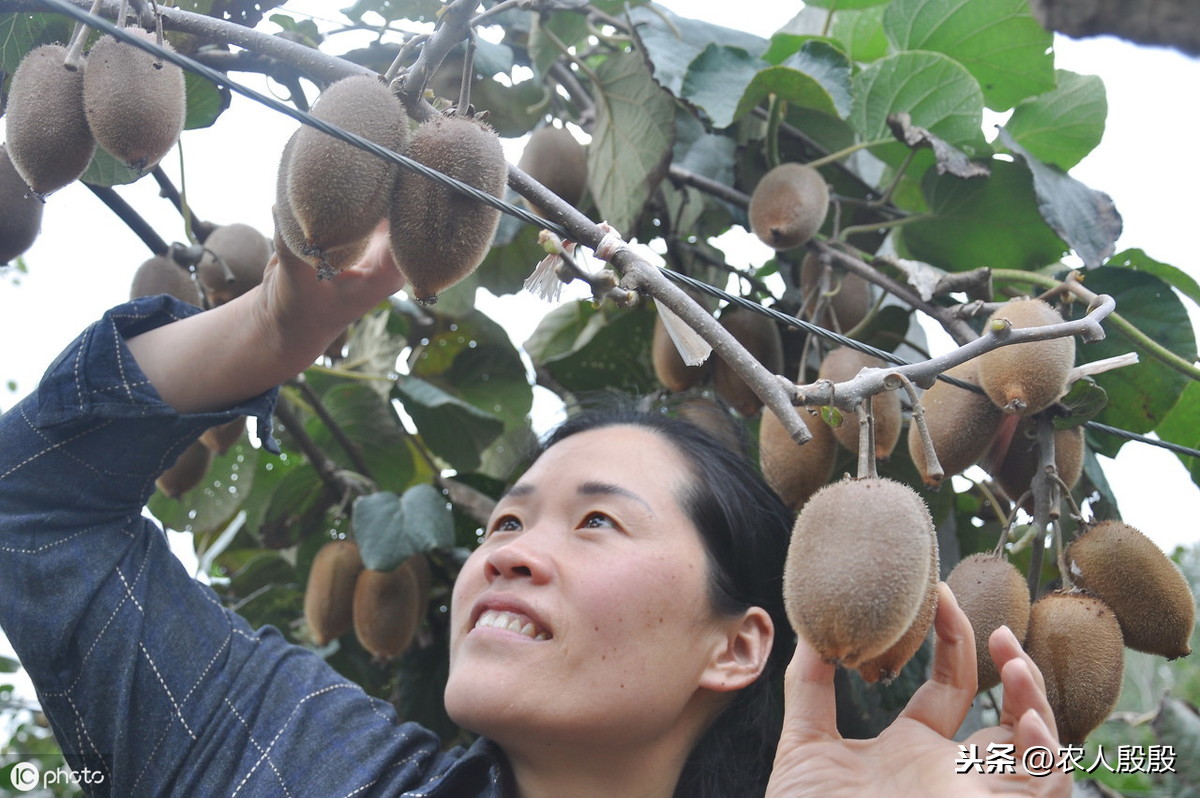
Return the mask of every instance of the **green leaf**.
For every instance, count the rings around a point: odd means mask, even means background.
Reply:
[[[553,359],[567,355],[586,344],[604,325],[605,319],[594,304],[584,301],[563,304],[544,316],[533,333],[523,346],[536,366],[541,366]]]
[[[892,0],[884,15],[883,24],[889,38],[900,50],[941,52],[961,64],[978,80],[988,107],[1005,111],[1024,98],[1051,90],[1054,86],[1052,35],[1033,17],[1028,0],[981,0],[974,2],[959,0]]]
[[[323,515],[331,501],[324,484],[311,463],[304,462],[283,474],[271,494],[260,524],[255,531],[260,542],[269,549],[280,549],[289,547],[305,536],[312,522]],[[224,554],[218,560],[223,561]]]
[[[1035,269],[1058,260],[1065,254],[1067,248],[1037,212],[1030,173],[1017,164],[992,159],[988,164],[992,175],[987,178],[963,179],[928,171],[921,187],[933,218],[916,221],[901,228],[898,241],[907,256],[950,271],[964,271],[983,266],[994,268]]]
[[[693,61],[711,44],[740,48],[756,59],[766,50],[767,41],[759,36],[676,15],[660,6],[642,6],[632,10],[629,16],[634,25],[634,31],[642,51],[649,62],[656,82],[676,97],[683,97],[683,85]]]
[[[807,6],[823,8],[833,11],[853,10],[862,9],[883,5],[892,0],[807,0],[805,4]]]
[[[666,173],[673,143],[674,123],[674,102],[652,79],[640,54],[631,52],[608,58],[597,70],[596,100],[597,116],[591,144],[588,149],[588,184],[600,216],[621,232],[634,227],[652,193]]]
[[[659,387],[651,366],[650,343],[653,331],[654,313],[625,310],[614,313],[601,328],[593,328],[594,332],[585,327],[584,333],[592,333],[585,339],[582,334],[571,351],[545,360],[545,367],[564,388],[573,393],[610,390],[638,394],[649,392]]]
[[[206,79],[189,71],[184,71],[187,103],[184,129],[197,129],[211,126],[222,113],[230,106],[231,91],[226,87],[218,87]]]
[[[1063,416],[1054,416],[1053,423],[1054,429],[1064,429],[1077,426],[1096,417],[1107,404],[1107,393],[1089,377],[1074,382],[1068,392],[1059,401],[1067,408],[1067,414]]]
[[[703,111],[710,119],[713,127],[718,129],[726,127],[745,111],[739,111],[739,97],[765,64],[762,60],[751,55],[743,49],[713,43],[709,45],[690,65],[682,86],[682,98]]]
[[[1177,267],[1154,260],[1141,249],[1133,248],[1113,255],[1106,265],[1122,267],[1152,274],[1170,285],[1200,306],[1200,286],[1194,278]]]
[[[73,24],[67,17],[55,14],[0,13],[0,70],[11,77],[25,54],[39,45],[54,43],[66,44],[71,34]]]
[[[1075,166],[1100,143],[1104,131],[1108,109],[1105,88],[1102,80],[1096,76],[1084,76],[1058,69],[1056,87],[1050,91],[1023,101],[1016,106],[1005,126],[1011,136],[1023,147],[1043,162],[1054,164],[1065,171]]]
[[[913,123],[930,131],[945,141],[973,156],[989,149],[981,131],[983,98],[978,82],[962,65],[942,54],[926,52],[905,52],[885,57],[856,74],[852,83],[854,102],[849,119],[864,142],[890,138],[888,116],[895,113],[908,112]],[[897,142],[879,147],[873,152],[890,163],[900,163],[909,151]]]
[[[255,488],[260,450],[253,447],[244,439],[230,448],[224,455],[215,458],[201,483],[176,501],[157,491],[149,500],[147,507],[165,528],[203,535],[224,528]]]
[[[1200,382],[1188,381],[1179,400],[1155,430],[1157,436],[1163,440],[1200,450]],[[1180,454],[1177,455],[1189,472],[1194,483],[1200,486],[1200,458]]]
[[[108,186],[121,185],[132,183],[141,178],[143,173],[128,167],[102,148],[98,146],[88,167],[79,179],[83,183],[101,186]]]
[[[337,382],[321,393],[321,400],[326,410],[357,452],[369,471],[366,475],[382,489],[402,490],[413,480],[413,463],[406,442],[406,436],[393,409],[387,400],[371,387],[359,381]],[[356,461],[343,448],[329,428],[318,418],[314,416],[305,421],[306,430],[323,453],[341,468],[358,472]]]
[[[546,254],[538,243],[539,230],[507,214],[502,218],[501,225],[506,220],[512,220],[517,227],[514,237],[502,246],[492,246],[477,270],[479,285],[497,296],[519,292],[536,265]]]
[[[1156,342],[1188,361],[1195,361],[1197,353],[1195,335],[1182,302],[1166,284],[1151,274],[1115,267],[1102,267],[1088,273],[1086,281],[1090,290],[1114,297],[1117,312],[1128,322]],[[1094,380],[1108,393],[1109,403],[1096,420],[1109,425],[1141,434],[1154,430],[1173,408],[1190,381],[1188,377],[1141,351],[1138,364],[1095,375]],[[1077,347],[1078,357],[1082,362],[1091,362],[1137,350],[1132,342],[1108,325],[1104,325],[1109,334],[1105,340]],[[1096,436],[1103,454],[1114,456],[1124,441],[1110,436]]]
[[[374,570],[391,571],[416,554],[439,548],[448,548],[454,544],[454,523],[448,503],[439,490],[428,484],[418,484],[399,495],[384,491],[357,498],[352,507],[352,521],[354,536],[366,567]]]
[[[834,16],[830,31],[832,38],[842,42],[851,61],[859,63],[869,63],[885,56],[888,51],[888,44],[883,25],[883,18],[886,10],[884,6],[878,5],[870,8],[858,10],[839,10]]]
[[[844,54],[824,42],[808,41],[801,50],[782,65],[764,69],[756,75],[739,100],[735,117],[746,114],[773,94],[791,104],[841,118],[850,112],[851,104],[850,84],[851,66]]]
[[[18,660],[5,656],[0,656],[0,673],[14,673],[20,670],[21,666],[20,662]]]
[[[422,379],[411,376],[401,376],[392,390],[416,424],[422,439],[429,449],[459,470],[474,470],[478,468],[480,451],[487,447],[503,430],[503,422],[494,415],[485,412]]]
[[[1122,231],[1122,220],[1111,198],[1106,194],[1089,188],[1081,182],[1038,160],[1023,149],[1004,128],[1000,128],[999,139],[1005,147],[1022,160],[1031,172],[1039,211],[1051,228],[1072,247],[1088,269],[1099,267],[1115,250],[1115,243]]]

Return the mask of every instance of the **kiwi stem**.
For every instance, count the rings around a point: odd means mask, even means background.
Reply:
[[[859,443],[857,475],[859,479],[873,478],[877,477],[872,407],[873,401],[873,396],[868,396],[854,408],[859,427]]]
[[[838,233],[838,240],[843,241],[850,236],[860,233],[871,233],[886,229],[901,227],[914,222],[923,221],[933,217],[929,214],[914,214],[914,215],[873,223],[849,226],[841,229]]]
[[[64,59],[64,67],[72,71],[78,70],[82,62],[83,48],[87,38],[87,31],[91,29],[81,21],[77,21],[68,45],[68,50]],[[89,13],[95,16],[99,13],[103,0],[93,0]]]
[[[774,93],[770,93],[767,126],[764,139],[766,160],[768,169],[773,169],[781,164],[779,145],[779,127],[783,116],[786,112],[787,102]],[[816,167],[810,162],[810,166]]]
[[[395,58],[384,74],[384,82],[390,85],[399,73],[403,65],[416,47],[429,38],[429,34],[422,33],[412,36],[404,42]],[[420,92],[424,92],[425,86],[423,85],[418,88]]]
[[[924,453],[926,464],[926,469],[929,477],[940,482],[944,475],[944,471],[937,456],[933,442],[926,421],[924,407],[917,393],[916,387],[909,378],[897,372],[893,372],[898,379],[909,397],[912,408],[912,422],[916,425]]]
[[[884,138],[866,142],[862,142],[854,144],[835,152],[827,154],[815,159],[808,161],[807,165],[813,168],[817,168],[831,164],[842,160],[855,152],[884,144],[890,143],[894,140],[890,138]],[[878,204],[878,199],[874,204]]]
[[[463,61],[459,96],[456,114],[461,116],[470,114],[471,85],[474,72],[474,59],[477,46],[473,28],[469,28]]]

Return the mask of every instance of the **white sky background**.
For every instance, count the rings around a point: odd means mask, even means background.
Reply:
[[[1190,98],[1191,88],[1200,85],[1200,62],[1167,50],[1137,47],[1108,37],[1076,42],[1059,38],[1055,43],[1057,67],[1102,77],[1108,90],[1109,122],[1101,146],[1071,173],[1081,181],[1112,196],[1125,221],[1118,249],[1137,247],[1200,278],[1191,222],[1193,193],[1200,182],[1200,162],[1191,156],[1191,137],[1200,126],[1200,105]],[[46,207],[41,236],[25,255],[30,274],[17,276],[12,268],[0,272],[0,341],[4,342],[0,376],[17,381],[15,394],[0,384],[0,410],[9,408],[35,385],[45,367],[80,329],[108,308],[127,299],[132,273],[150,254],[138,238],[83,186],[75,183],[52,196]],[[219,223],[245,222],[269,234],[278,153],[298,123],[236,94],[230,109],[212,128],[185,132],[181,148],[168,155],[162,166],[179,186],[180,150],[187,164],[186,192],[199,217]],[[1131,442],[1105,467],[1125,517],[1169,550],[1177,544],[1200,541],[1200,531],[1179,521],[1200,517],[1200,494],[1175,456],[1157,448]],[[767,0],[744,0],[734,3],[705,0],[668,0],[665,4],[683,14],[769,36],[795,14],[801,4]],[[159,198],[152,177],[117,190],[168,242],[185,240],[181,218],[168,201]],[[525,295],[486,305],[487,312],[498,312],[516,344],[523,342],[550,306]],[[744,241],[729,257],[737,265],[758,265],[771,253],[749,235],[733,236]],[[299,16],[304,11],[327,13],[335,4],[293,1],[286,6]],[[265,80],[239,73],[235,78],[265,93]],[[519,144],[507,150],[512,161],[519,157]]]

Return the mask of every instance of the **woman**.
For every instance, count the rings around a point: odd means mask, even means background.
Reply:
[[[843,741],[834,727],[833,670],[802,642],[794,648],[779,605],[778,578],[788,516],[748,467],[688,426],[625,416],[569,422],[497,505],[483,542],[464,565],[454,589],[447,708],[456,721],[483,736],[469,750],[444,753],[432,733],[396,720],[388,704],[370,699],[312,655],[268,629],[253,630],[186,575],[140,510],[158,474],[202,429],[242,413],[269,419],[276,385],[305,368],[348,323],[403,286],[380,237],[362,264],[323,282],[306,265],[286,259],[270,268],[262,287],[214,310],[193,315],[165,298],[115,308],[52,364],[39,389],[0,420],[0,621],[38,688],[40,698],[72,765],[102,774],[93,795],[582,796],[760,795],[770,796],[1039,794],[1069,796],[1068,778],[955,772],[960,746],[951,740],[974,696],[974,649],[970,626],[943,587],[933,675],[894,724],[874,741]],[[1006,688],[1001,725],[978,733],[968,742],[1013,744],[1017,760],[1031,746],[1058,748],[1039,673],[1011,635],[1002,629],[991,642]],[[782,723],[772,708],[774,683],[789,655]]]

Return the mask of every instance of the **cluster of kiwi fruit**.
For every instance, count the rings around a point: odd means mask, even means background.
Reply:
[[[501,215],[497,209],[435,181],[310,127],[303,127],[287,142],[279,165],[275,207],[276,245],[281,257],[292,257],[312,264],[322,277],[330,277],[360,259],[371,235],[383,220],[388,220],[391,252],[415,299],[432,303],[440,292],[468,276],[485,257]],[[466,113],[434,116],[411,131],[407,114],[399,98],[377,76],[359,75],[336,81],[323,91],[313,109],[313,116],[500,198],[507,180],[507,165],[496,132],[480,118]]]
[[[979,690],[989,689],[1001,679],[986,645],[989,637],[1000,625],[1007,625],[1021,641],[1043,675],[1062,742],[1077,745],[1109,717],[1120,695],[1125,647],[1171,659],[1191,654],[1190,641],[1195,623],[1195,601],[1189,585],[1179,568],[1143,533],[1122,521],[1108,520],[1087,524],[1065,550],[1065,588],[1046,593],[1031,604],[1026,580],[1013,565],[995,553],[975,554],[960,561],[946,580],[972,624],[976,638]]]
[[[311,639],[317,646],[324,646],[353,630],[360,644],[377,660],[389,660],[402,654],[413,642],[425,613],[431,588],[432,577],[428,558],[422,554],[414,555],[389,572],[365,568],[357,543],[348,538],[327,541],[318,551],[313,560],[304,595],[304,613]]]
[[[271,242],[260,232],[248,224],[235,223],[211,228],[204,239],[202,253],[193,273],[187,262],[182,263],[170,254],[152,256],[138,267],[131,282],[130,299],[166,294],[198,307],[215,307],[239,296],[261,282],[272,253]],[[240,416],[225,423],[208,428],[156,481],[157,488],[165,495],[177,499],[198,485],[216,457],[225,453],[240,439],[245,430],[245,418]]]

